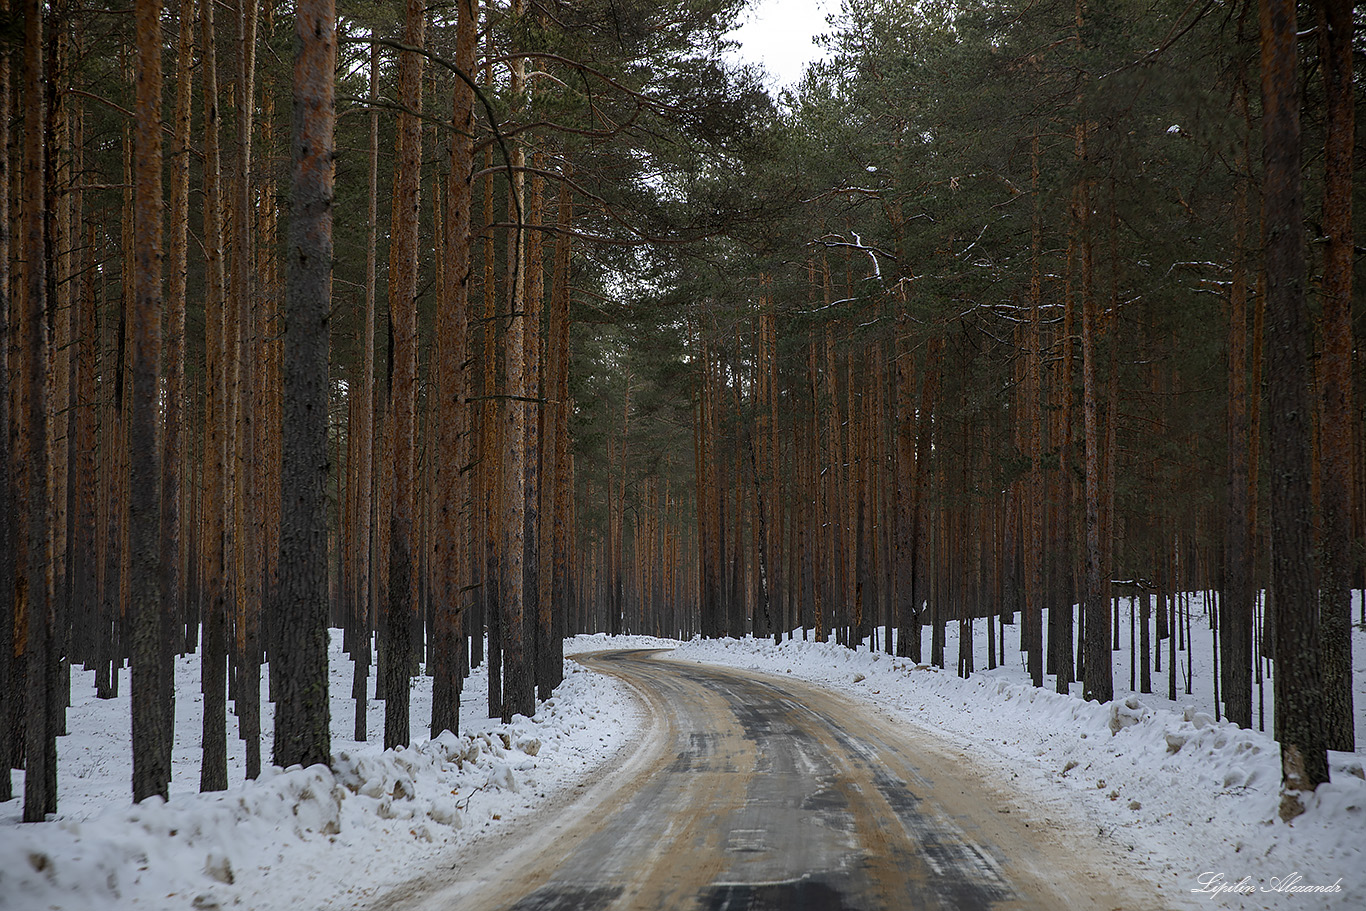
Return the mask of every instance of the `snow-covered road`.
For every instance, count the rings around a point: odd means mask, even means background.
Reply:
[[[639,911],[736,908],[828,909],[1104,909],[1140,906],[1151,896],[1130,877],[1119,875],[1093,836],[1052,825],[1002,782],[983,781],[971,763],[924,735],[909,739],[849,699],[785,678],[662,660],[650,652],[609,651],[580,658],[588,667],[624,680],[646,704],[650,723],[633,752],[581,798],[537,817],[533,825],[483,845],[443,870],[378,899],[374,911],[528,911],[534,909]]]

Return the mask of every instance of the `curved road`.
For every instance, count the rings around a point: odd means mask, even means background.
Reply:
[[[442,882],[420,881],[387,896],[384,907],[428,911],[764,911],[874,911],[878,909],[1064,909],[1133,906],[1113,893],[1106,866],[1080,856],[1086,849],[1016,812],[943,748],[915,744],[850,701],[795,682],[662,660],[640,651],[601,653],[580,658],[583,664],[626,681],[649,710],[649,728],[634,752],[570,803],[540,815],[502,839],[461,856]]]

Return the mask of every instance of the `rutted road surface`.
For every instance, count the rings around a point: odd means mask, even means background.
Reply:
[[[1089,854],[1091,847],[1008,808],[1017,798],[992,789],[941,747],[914,743],[849,700],[792,681],[662,660],[638,651],[600,653],[579,659],[588,667],[621,678],[637,692],[649,711],[649,727],[633,751],[572,800],[528,817],[503,836],[456,857],[454,869],[391,892],[378,907],[422,911],[755,911],[872,911],[902,909],[1058,909],[1136,907],[1120,897],[1106,862]]]

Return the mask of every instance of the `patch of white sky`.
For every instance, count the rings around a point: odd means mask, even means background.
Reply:
[[[738,45],[730,54],[732,61],[762,65],[766,74],[765,85],[775,94],[794,86],[801,80],[809,63],[827,57],[825,50],[817,44],[816,38],[831,31],[828,18],[840,12],[841,0],[751,0],[750,6],[740,14],[738,27],[725,36]],[[659,291],[652,279],[646,278],[647,272],[638,262],[624,272],[613,270],[604,277],[606,294],[613,299],[631,299]],[[673,184],[668,176],[647,168],[645,180],[659,192],[679,200],[687,196],[684,188]]]
[[[752,0],[750,7],[740,15],[740,25],[726,36],[740,45],[733,54],[740,61],[761,64],[767,72],[767,84],[772,91],[794,86],[802,78],[809,63],[825,57],[826,53],[815,41],[816,37],[830,31],[826,18],[840,12],[840,0]]]

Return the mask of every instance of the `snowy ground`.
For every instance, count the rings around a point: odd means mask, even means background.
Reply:
[[[333,744],[337,770],[268,770],[258,782],[242,782],[243,745],[230,735],[230,790],[214,795],[197,795],[199,707],[197,658],[179,662],[175,775],[169,805],[131,807],[127,670],[116,701],[95,700],[92,675],[74,671],[70,736],[59,739],[59,817],[51,823],[21,826],[19,800],[0,804],[0,909],[285,909],[358,907],[437,859],[592,776],[629,741],[641,718],[625,687],[566,662],[567,682],[535,717],[505,726],[485,719],[485,677],[476,673],[466,685],[460,738],[421,739],[430,713],[430,680],[414,680],[412,713],[415,747],[387,754],[379,749],[384,704],[371,703],[369,745],[351,741],[350,664],[333,647]],[[1152,906],[1366,909],[1366,784],[1361,767],[1366,734],[1366,632],[1354,632],[1358,752],[1331,754],[1333,777],[1293,826],[1275,821],[1279,775],[1278,746],[1265,734],[1238,730],[1212,718],[1210,634],[1195,607],[1193,693],[1167,701],[1165,671],[1152,682],[1161,696],[1129,693],[1128,625],[1115,658],[1116,702],[1104,707],[1029,686],[1017,649],[1018,626],[1008,628],[1005,666],[962,678],[873,652],[802,641],[676,641],[634,637],[585,636],[566,644],[569,653],[626,647],[672,648],[674,658],[740,667],[807,680],[864,699],[892,722],[922,728],[972,753],[989,773],[1012,780],[1026,802],[1069,824],[1092,827],[1131,853],[1135,871],[1162,887]],[[946,654],[952,663],[957,653],[956,625],[949,625]],[[265,705],[263,757],[269,758],[270,704]],[[978,630],[976,666],[986,668],[985,636]],[[1307,886],[1336,889],[1324,894],[1299,891]]]
[[[1114,841],[1130,856],[1136,873],[1162,888],[1152,907],[1275,909],[1304,908],[1358,911],[1366,906],[1366,631],[1353,628],[1356,753],[1329,753],[1333,781],[1317,790],[1306,813],[1289,825],[1278,822],[1279,747],[1269,735],[1214,720],[1211,633],[1196,598],[1192,626],[1193,660],[1192,695],[1184,695],[1185,652],[1178,653],[1178,700],[1167,701],[1165,641],[1162,674],[1153,676],[1154,695],[1129,691],[1129,643],[1127,615],[1121,629],[1121,649],[1114,653],[1115,702],[1103,706],[1083,701],[1075,685],[1070,696],[1055,694],[1053,677],[1042,690],[1031,687],[1018,650],[1019,626],[1007,627],[1006,665],[965,679],[956,676],[957,624],[949,624],[945,654],[951,667],[944,671],[862,649],[856,653],[834,643],[758,640],[696,640],[681,644],[644,637],[579,637],[576,647],[675,647],[671,658],[793,676],[858,698],[878,708],[890,722],[924,729],[971,753],[989,771],[1008,780],[1036,806]],[[987,668],[985,631],[974,636],[976,668]],[[1266,727],[1272,729],[1270,680],[1265,693]],[[1328,887],[1332,892],[1305,892],[1307,887]]]
[[[531,720],[518,715],[510,726],[487,720],[487,675],[470,677],[462,701],[462,736],[427,740],[431,698],[431,678],[416,677],[411,693],[414,747],[385,753],[381,748],[384,703],[370,702],[368,744],[354,742],[350,663],[340,649],[340,632],[334,630],[330,660],[335,774],[321,767],[283,771],[269,768],[272,717],[268,701],[263,707],[263,775],[256,782],[244,782],[244,749],[229,718],[229,791],[198,795],[200,707],[198,658],[177,661],[177,721],[170,803],[132,806],[128,669],[122,672],[119,699],[95,700],[92,673],[73,671],[73,707],[69,713],[70,736],[59,738],[59,816],[50,823],[22,825],[20,799],[0,804],[0,907],[8,911],[241,908],[256,911],[359,907],[391,886],[410,878],[443,853],[478,838],[584,779],[619,750],[639,724],[639,709],[623,685],[566,661],[566,681]],[[14,773],[16,793],[22,793],[22,773]]]

